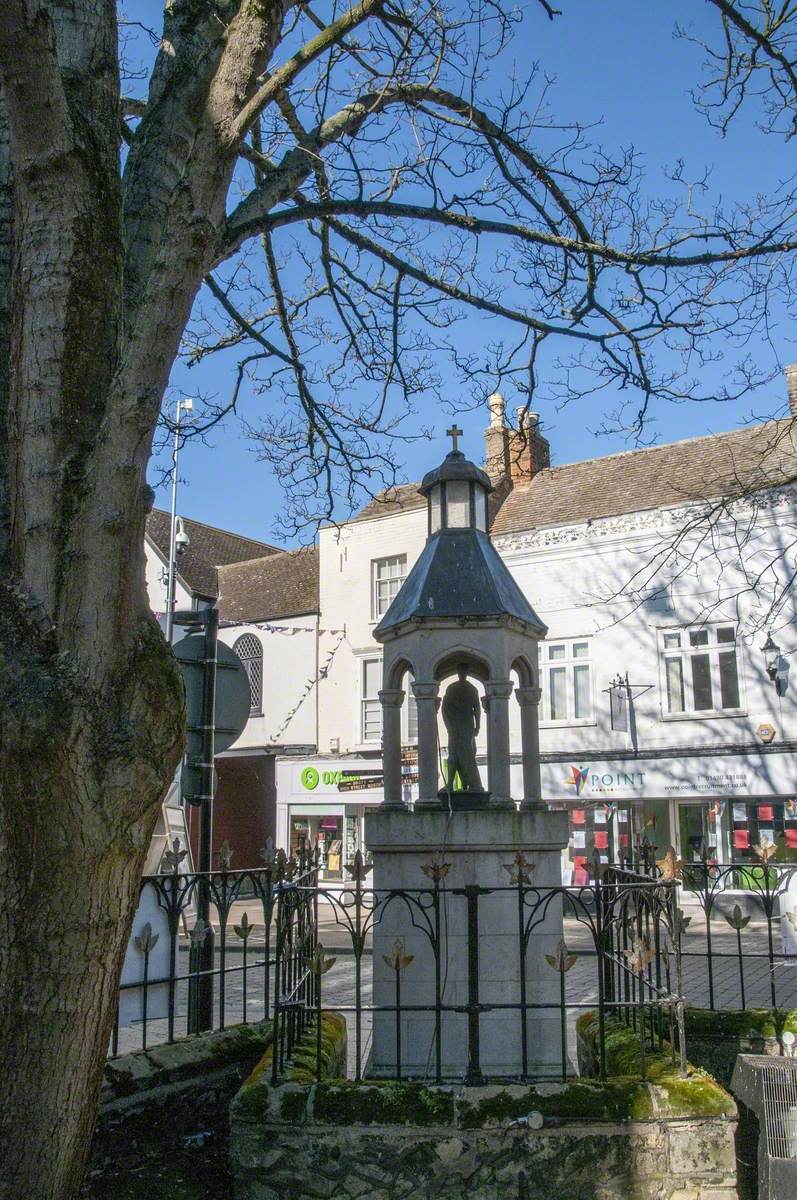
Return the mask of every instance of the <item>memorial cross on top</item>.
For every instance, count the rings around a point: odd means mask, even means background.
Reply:
[[[458,452],[458,441],[459,437],[463,436],[463,432],[455,423],[450,429],[445,432],[452,438],[452,448],[453,452]]]

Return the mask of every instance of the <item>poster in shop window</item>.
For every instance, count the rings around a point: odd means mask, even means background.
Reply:
[[[786,890],[780,895],[781,931],[784,957],[786,966],[797,967],[797,869],[793,869]]]

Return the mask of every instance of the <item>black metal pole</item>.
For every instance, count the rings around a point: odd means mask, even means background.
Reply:
[[[214,607],[204,613],[203,689],[201,726],[202,734],[201,787],[200,793],[197,864],[200,875],[197,891],[197,923],[208,931],[198,944],[192,944],[190,970],[195,975],[197,986],[191,991],[196,1001],[189,1011],[188,1032],[197,1033],[213,1028],[215,937],[210,920],[210,873],[212,869],[212,847],[213,803],[215,792],[215,704],[218,627],[219,615]]]
[[[478,899],[480,890],[478,886],[470,885],[463,888],[467,904],[468,1003],[466,1009],[468,1017],[468,1065],[464,1080],[465,1085],[478,1086],[485,1082],[480,1065],[480,1019],[479,980],[478,925]]]

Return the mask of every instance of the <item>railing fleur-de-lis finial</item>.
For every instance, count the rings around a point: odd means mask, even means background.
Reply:
[[[447,876],[451,868],[451,864],[444,862],[442,853],[438,851],[433,857],[430,863],[421,865],[421,871],[436,884]]]
[[[279,849],[276,854],[274,864],[276,878],[278,882],[283,880],[286,875],[288,860],[284,850]]]
[[[187,850],[181,850],[181,843],[179,838],[174,838],[171,848],[164,853],[162,861],[167,870],[177,874],[180,863],[187,857]]]
[[[337,960],[335,957],[329,958],[326,955],[325,949],[322,943],[318,941],[313,954],[307,961],[309,968],[317,975],[321,975],[327,972],[333,967]]]
[[[395,942],[391,953],[382,956],[384,961],[388,967],[395,971],[399,971],[405,969],[414,959],[414,955],[406,955],[404,952],[404,942],[398,938]]]
[[[276,859],[276,853],[273,838],[268,837],[264,846],[260,852],[260,857],[263,862],[265,867],[269,868],[273,867]]]
[[[225,872],[229,871],[231,864],[234,852],[226,838],[218,852],[219,863],[221,871]]]
[[[159,934],[152,931],[151,923],[147,922],[143,927],[139,935],[133,938],[134,944],[136,949],[143,954],[147,954],[151,952],[159,940]]]
[[[632,971],[639,974],[649,965],[654,956],[654,952],[645,937],[641,937],[633,941],[630,947],[626,948],[623,952]]]
[[[684,860],[678,858],[677,854],[673,846],[669,846],[664,856],[661,860],[656,860],[656,865],[660,870],[664,881],[678,880],[682,879],[683,868],[687,865]]]
[[[245,943],[252,930],[252,926],[245,910],[239,924],[233,926],[235,934]]]
[[[523,852],[519,850],[511,863],[503,864],[503,869],[509,873],[511,885],[527,884],[530,883],[530,874],[534,869],[534,865],[526,860]]]
[[[199,918],[194,926],[189,932],[189,936],[193,945],[198,947],[203,943],[209,933],[210,927],[208,923],[203,919]]]
[[[734,930],[739,931],[747,926],[752,918],[748,915],[745,917],[739,904],[737,903],[730,914],[726,913],[724,915],[727,922]]]
[[[347,865],[346,869],[356,883],[363,883],[371,869],[371,865],[365,863],[362,852],[358,850],[355,854],[353,861]]]
[[[777,852],[777,848],[776,844],[770,842],[766,836],[762,836],[759,844],[753,846],[754,853],[765,863],[775,856]]]
[[[557,945],[556,951],[554,955],[545,954],[546,960],[551,967],[563,974],[570,970],[575,964],[577,960],[577,955],[569,951],[564,940],[560,939]]]

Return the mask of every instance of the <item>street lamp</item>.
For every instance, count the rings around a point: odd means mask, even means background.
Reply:
[[[764,655],[766,672],[775,685],[778,696],[783,695],[783,676],[780,667],[781,649],[769,633],[766,642],[761,648]]]
[[[188,538],[180,521],[178,534],[178,519],[176,514],[181,415],[193,411],[193,400],[189,398],[177,399],[175,410],[175,420],[173,452],[170,534],[168,572],[166,610],[166,625],[165,634],[167,641],[171,644],[174,618],[176,579],[176,556],[187,548]]]

